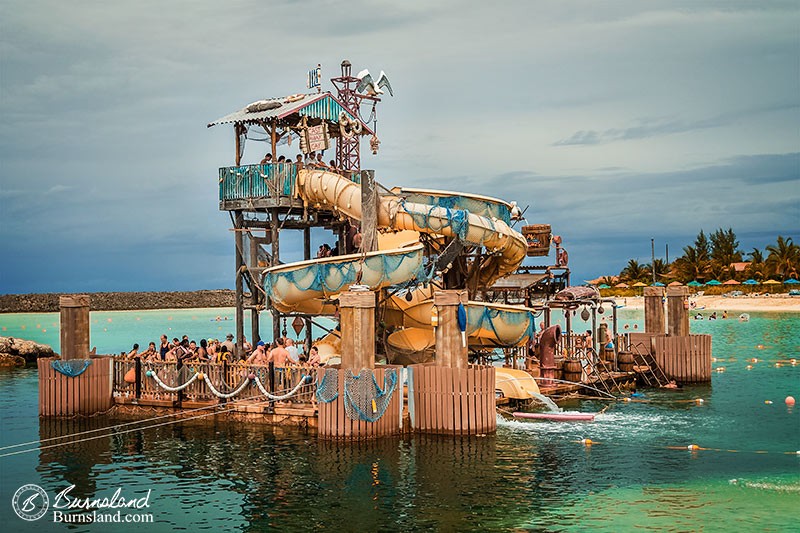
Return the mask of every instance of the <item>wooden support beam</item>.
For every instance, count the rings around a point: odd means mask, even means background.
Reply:
[[[375,357],[375,316],[376,296],[374,292],[366,291],[348,291],[340,294],[339,299],[342,340],[341,347],[342,369],[352,369],[356,374],[362,368],[374,369]]]
[[[661,335],[665,334],[665,327],[663,299],[664,293],[662,287],[643,287],[644,303],[645,325],[645,332],[650,334]]]
[[[468,298],[466,290],[444,290],[434,292],[434,305],[438,313],[438,325],[435,329],[436,352],[435,359],[436,365],[453,368],[468,368],[467,347],[462,338],[462,334],[458,324],[457,316],[459,304],[467,305]]]
[[[690,334],[689,327],[689,307],[688,300],[689,292],[688,287],[684,286],[667,287],[668,334],[672,336],[687,336]]]
[[[84,359],[89,357],[90,329],[89,315],[90,311],[90,297],[86,295],[75,295],[73,296],[60,296],[59,300],[60,310],[60,322],[61,358],[65,360],[74,359]]]
[[[234,233],[235,239],[235,263],[236,267],[235,282],[235,311],[236,333],[236,355],[241,356],[243,352],[244,322],[244,305],[242,268],[244,264],[243,252],[244,240],[242,231],[237,231]],[[243,211],[236,211],[234,214],[234,229],[241,229],[243,224]]]

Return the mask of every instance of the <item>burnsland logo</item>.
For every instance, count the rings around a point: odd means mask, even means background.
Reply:
[[[33,484],[26,484],[19,488],[15,493],[12,499],[12,505],[15,512],[22,519],[28,521],[34,521],[39,519],[46,514],[49,507],[49,499],[47,494],[40,486]]]
[[[71,491],[75,489],[75,485],[71,485],[60,492],[56,495],[51,505],[47,494],[40,486],[33,484],[26,484],[17,490],[12,499],[12,505],[17,516],[27,521],[35,521],[43,517],[52,506],[53,512],[53,521],[67,523],[129,522],[136,523],[153,523],[153,516],[149,513],[136,513],[135,511],[149,508],[150,502],[151,490],[148,490],[145,496],[138,498],[127,498],[122,495],[122,489],[118,487],[111,497],[82,498],[70,496]],[[116,509],[116,512],[103,512]],[[128,511],[124,515],[122,509]]]

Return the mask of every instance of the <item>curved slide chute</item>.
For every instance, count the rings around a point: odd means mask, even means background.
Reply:
[[[465,210],[426,203],[411,202],[396,194],[387,194],[380,197],[377,215],[378,226],[398,230],[411,230],[450,237],[458,237],[469,244],[483,246],[492,254],[482,266],[479,283],[488,287],[496,280],[515,271],[526,257],[527,243],[524,237],[499,218],[481,216]],[[362,220],[361,187],[348,179],[332,172],[310,170],[300,170],[296,182],[298,196],[311,205],[333,209],[353,219]]]
[[[393,249],[297,262],[277,266],[264,271],[265,289],[275,307],[282,312],[301,312],[311,314],[333,314],[336,306],[329,301],[354,284],[367,285],[371,291],[423,278],[424,247],[419,241],[419,232],[442,237],[457,237],[469,245],[485,247],[490,252],[480,267],[479,284],[486,287],[517,269],[526,255],[527,243],[522,235],[510,227],[509,204],[495,198],[421,189],[395,189],[392,193],[379,196],[377,226],[397,231]],[[535,331],[532,309],[470,301],[468,308],[468,332],[471,344],[515,346],[525,342]],[[311,208],[328,209],[356,220],[362,219],[361,186],[338,174],[316,170],[300,170],[296,182],[296,194]],[[390,297],[386,321],[388,325],[405,328],[390,335],[389,344],[399,349],[422,351],[430,348],[432,332],[430,321],[432,305],[432,288],[411,291],[409,301],[399,296]]]

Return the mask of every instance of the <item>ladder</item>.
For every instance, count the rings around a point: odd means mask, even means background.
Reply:
[[[633,355],[635,368],[643,369],[636,373],[641,375],[648,386],[653,386],[654,381],[657,386],[661,387],[669,383],[669,379],[660,367],[656,362],[653,356],[643,343],[640,342],[630,346],[630,350]],[[648,368],[645,372],[644,368]]]

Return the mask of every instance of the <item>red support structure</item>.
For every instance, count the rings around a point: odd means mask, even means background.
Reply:
[[[340,77],[331,78],[332,83],[338,91],[338,99],[352,112],[355,117],[360,118],[360,106],[363,100],[367,99],[377,103],[380,99],[376,97],[361,94],[355,91],[360,79],[351,75],[351,63],[345,59],[341,64],[342,73]],[[360,136],[355,134],[352,138],[338,137],[336,141],[336,165],[339,169],[356,171],[360,169]]]

